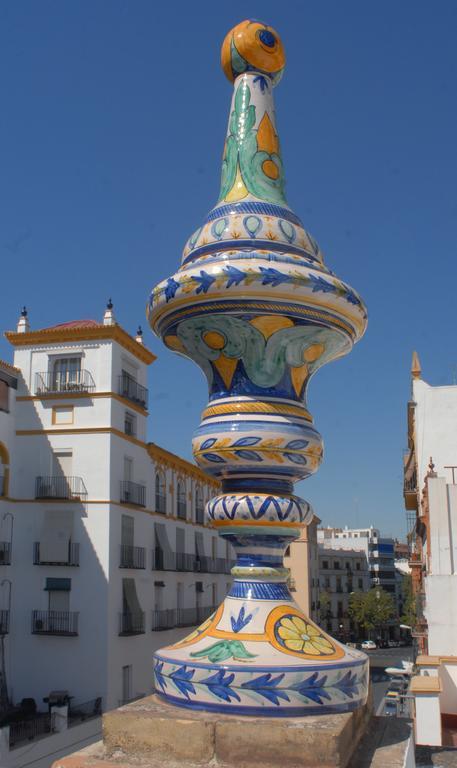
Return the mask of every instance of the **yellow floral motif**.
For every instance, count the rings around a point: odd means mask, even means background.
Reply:
[[[335,650],[331,642],[324,637],[318,628],[306,622],[301,618],[297,616],[286,616],[279,620],[277,627],[277,634],[281,639],[285,647],[292,651],[319,656],[333,654]]]

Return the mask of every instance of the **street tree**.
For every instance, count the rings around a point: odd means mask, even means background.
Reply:
[[[350,596],[348,610],[349,614],[353,620],[359,627],[367,632],[378,630],[390,620],[395,614],[395,608],[393,599],[391,595],[380,587],[375,587],[366,592],[353,592]]]

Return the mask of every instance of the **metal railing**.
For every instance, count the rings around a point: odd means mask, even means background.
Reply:
[[[166,496],[162,494],[156,493],[155,498],[155,511],[164,514],[166,513]]]
[[[139,405],[145,409],[148,407],[148,389],[138,384],[138,382],[132,377],[127,374],[121,374],[119,377],[118,394],[127,399]]]
[[[162,548],[157,546],[152,551],[152,570],[165,571],[172,571],[176,570],[176,558],[175,553],[171,552],[165,552]]]
[[[5,635],[9,633],[10,616],[10,612],[6,609],[2,609],[0,612],[0,635]]]
[[[119,635],[127,636],[128,635],[136,635],[145,633],[145,613],[143,611],[135,613],[130,612],[120,613],[119,616]]]
[[[217,606],[197,606],[190,608],[181,608],[177,609],[177,622],[176,626],[180,627],[192,626],[203,621],[216,610]]]
[[[35,717],[25,720],[10,723],[9,728],[9,743],[10,749],[21,745],[22,743],[33,740],[38,737],[49,735],[55,731],[55,714],[40,714]]]
[[[0,565],[11,565],[11,543],[6,541],[0,541]]]
[[[100,717],[102,713],[102,697],[98,697],[94,699],[80,704],[71,703],[68,710],[68,727],[70,728],[92,718]]]
[[[206,556],[202,556],[196,555],[194,569],[196,572],[209,573],[223,573],[230,574],[232,568],[234,564],[234,561],[223,558],[214,558]]]
[[[51,476],[36,476],[35,498],[47,499],[51,498],[72,500],[83,499],[87,498],[87,491],[84,483],[81,477]]]
[[[34,610],[32,613],[32,628],[31,630],[33,634],[67,636],[78,636],[78,623],[79,613],[66,611],[40,611]]]
[[[87,370],[82,369],[78,371],[46,372],[36,373],[35,380],[35,394],[48,394],[74,392],[91,392],[95,391],[95,383],[91,373]]]
[[[175,552],[176,562],[176,571],[188,571],[193,572],[195,569],[195,556],[190,554],[179,552]]]
[[[136,546],[121,544],[120,547],[120,561],[119,568],[144,569],[145,567],[145,548]]]
[[[159,631],[174,628],[177,622],[176,609],[166,609],[162,610],[153,610],[152,613],[152,626],[151,624],[152,631]]]
[[[67,557],[63,560],[46,560],[41,558],[40,549],[40,542],[34,542],[34,549],[33,564],[36,565],[61,566],[78,567],[80,563],[79,556],[79,543],[68,542],[68,550]]]
[[[165,552],[159,545],[152,550],[152,570],[165,571],[182,571],[198,573],[216,573],[229,574],[236,561],[223,558],[214,558],[179,552]]]
[[[146,486],[127,480],[121,480],[120,487],[120,499],[121,503],[129,503],[137,506],[146,507]]]

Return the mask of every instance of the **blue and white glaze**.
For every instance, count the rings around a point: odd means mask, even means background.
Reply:
[[[157,693],[168,702],[191,708],[251,715],[285,716],[352,711],[367,701],[368,661],[364,654],[335,641],[313,623],[293,600],[287,586],[288,570],[282,566],[285,549],[314,517],[309,503],[293,494],[294,483],[316,472],[323,458],[323,442],[306,404],[307,382],[321,365],[348,353],[366,331],[367,311],[359,295],[325,266],[322,251],[288,205],[273,100],[273,89],[283,73],[285,59],[281,39],[270,26],[246,20],[229,32],[222,47],[222,68],[234,87],[222,167],[221,190],[217,204],[186,243],[180,268],[152,290],[147,309],[150,326],[169,348],[195,361],[208,377],[209,401],[193,440],[193,454],[199,466],[221,482],[221,493],[209,501],[206,512],[210,524],[234,547],[237,558],[232,589],[218,610],[185,639],[154,654],[154,676]]]

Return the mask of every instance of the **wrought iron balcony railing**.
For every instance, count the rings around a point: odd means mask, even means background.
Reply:
[[[33,564],[36,565],[59,566],[78,567],[80,563],[79,560],[79,543],[68,542],[68,553],[66,558],[61,560],[54,560],[42,559],[40,551],[40,542],[34,542],[34,551]]]
[[[13,749],[31,741],[38,737],[50,734],[55,731],[55,714],[45,714],[43,713],[29,719],[10,723],[9,728],[9,748]]]
[[[138,382],[132,377],[126,374],[119,375],[118,394],[145,409],[148,409],[148,389],[138,384]]]
[[[78,636],[78,623],[79,613],[66,611],[40,611],[34,610],[32,613],[32,634],[67,636]]]
[[[77,392],[75,393],[84,392],[90,393],[95,391],[95,383],[92,375],[88,370],[70,371],[58,372],[44,372],[36,373],[35,378],[35,394],[55,394]]]
[[[11,551],[12,553],[11,543],[6,541],[0,541],[0,565],[11,565]]]
[[[120,547],[120,568],[141,569],[145,569],[145,548],[136,546],[121,544]]]
[[[70,728],[88,720],[93,718],[100,717],[102,713],[102,704],[103,700],[101,696],[94,699],[83,703],[76,704],[71,701],[68,711],[68,727]]]
[[[195,557],[194,555],[180,552],[175,552],[176,562],[176,571],[185,571],[192,572],[194,571]]]
[[[120,499],[121,503],[129,503],[137,506],[146,507],[146,486],[127,480],[122,480],[120,486]]]
[[[162,610],[152,610],[152,631],[160,631],[168,629],[175,628],[177,620],[176,609],[166,609]]]
[[[152,570],[165,571],[172,571],[176,570],[176,557],[175,553],[171,552],[165,552],[161,547],[157,546],[152,550]]]
[[[36,476],[35,499],[48,499],[52,498],[66,500],[85,500],[87,496],[87,490],[81,477],[49,476]]]
[[[141,612],[126,612],[119,614],[119,635],[123,636],[143,634],[145,633],[145,614],[142,610]]]

